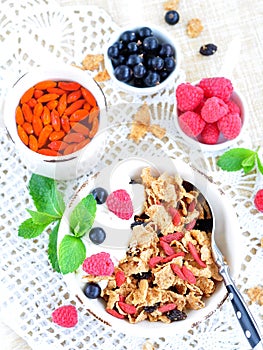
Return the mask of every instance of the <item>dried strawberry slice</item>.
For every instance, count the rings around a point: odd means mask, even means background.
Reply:
[[[110,309],[106,308],[106,312],[115,317],[120,319],[124,319],[125,317],[126,316],[122,315],[115,310],[114,309]]]
[[[159,256],[155,256],[151,258],[150,259],[148,263],[148,264],[150,268],[153,268],[159,263],[163,260],[163,258]]]
[[[164,305],[158,308],[158,312],[159,311],[163,313],[176,309],[176,304],[172,303],[170,303],[165,305]]]
[[[115,275],[115,278],[117,287],[120,287],[126,280],[126,278],[124,272],[120,270],[118,270]]]

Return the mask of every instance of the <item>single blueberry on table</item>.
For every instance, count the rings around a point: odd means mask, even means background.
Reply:
[[[166,23],[168,23],[170,25],[174,25],[178,23],[179,21],[179,14],[178,12],[174,10],[172,10],[168,11],[165,15],[165,19]]]
[[[100,244],[104,241],[106,237],[106,233],[105,232],[102,228],[98,227],[95,227],[90,230],[89,235],[90,240],[95,244]]]
[[[99,205],[103,204],[106,200],[108,196],[108,192],[103,188],[102,187],[98,187],[94,189],[91,192],[91,193],[96,201]]]
[[[92,282],[88,282],[85,286],[84,289],[84,293],[87,298],[91,299],[95,299],[99,297],[101,292],[101,287],[96,283]]]

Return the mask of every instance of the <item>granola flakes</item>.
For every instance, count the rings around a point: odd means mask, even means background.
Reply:
[[[82,65],[85,70],[96,71],[94,70],[99,70],[100,66],[100,65],[103,61],[104,60],[104,56],[101,54],[87,54],[84,58],[82,62]]]
[[[253,287],[247,290],[247,293],[249,297],[252,302],[255,302],[261,306],[263,305],[263,287],[261,286],[255,286],[257,287]]]
[[[192,38],[194,38],[198,37],[203,30],[204,28],[202,23],[200,19],[196,18],[194,18],[190,20],[187,25],[187,35]]]
[[[165,1],[164,5],[163,3],[164,10],[168,11],[173,10],[177,10],[179,4],[179,0],[167,0],[169,1]]]
[[[184,183],[179,176],[171,176],[164,174],[158,177],[152,176],[150,168],[144,168],[141,174],[142,183],[145,189],[146,199],[144,205],[144,219],[140,224],[132,227],[132,237],[125,257],[118,263],[112,276],[105,278],[107,285],[101,292],[101,296],[105,301],[107,310],[111,310],[113,315],[119,318],[125,318],[131,323],[136,323],[146,320],[153,322],[159,321],[167,323],[185,319],[187,310],[199,310],[205,306],[205,298],[210,297],[215,290],[218,282],[222,280],[217,267],[212,258],[210,240],[211,233],[194,227],[189,229],[189,222],[197,223],[210,218],[210,213],[198,191],[194,188],[186,190]],[[173,222],[171,207],[175,208],[180,215],[180,224],[176,226]],[[116,284],[116,273],[122,271],[125,276],[122,283]],[[193,245],[195,254],[189,250],[189,241]],[[88,276],[83,279],[92,280],[92,276]],[[200,258],[203,262],[200,267]]]

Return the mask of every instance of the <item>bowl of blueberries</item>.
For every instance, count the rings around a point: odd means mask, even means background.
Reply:
[[[105,61],[105,66],[111,77],[118,87],[128,92],[143,95],[153,94],[161,90],[176,80],[179,75],[180,59],[180,51],[178,45],[172,36],[165,30],[159,27],[151,25],[144,26],[126,27],[121,29],[113,34],[110,41],[105,47],[105,51],[104,55]]]

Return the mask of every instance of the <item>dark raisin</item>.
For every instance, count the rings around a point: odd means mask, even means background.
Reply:
[[[185,313],[182,311],[175,309],[173,310],[172,310],[166,313],[166,315],[172,322],[176,321],[180,321],[186,319],[187,317],[186,313]]]
[[[217,46],[213,44],[209,43],[211,44],[208,44],[201,46],[200,51],[199,49],[200,54],[204,55],[205,56],[209,56],[214,54],[217,50]]]
[[[155,305],[153,306],[145,306],[144,309],[145,312],[150,313],[154,312],[157,308],[159,306]]]
[[[147,279],[151,278],[152,274],[151,271],[147,271],[149,272],[143,272],[131,275],[134,277],[134,278],[138,280]]]

